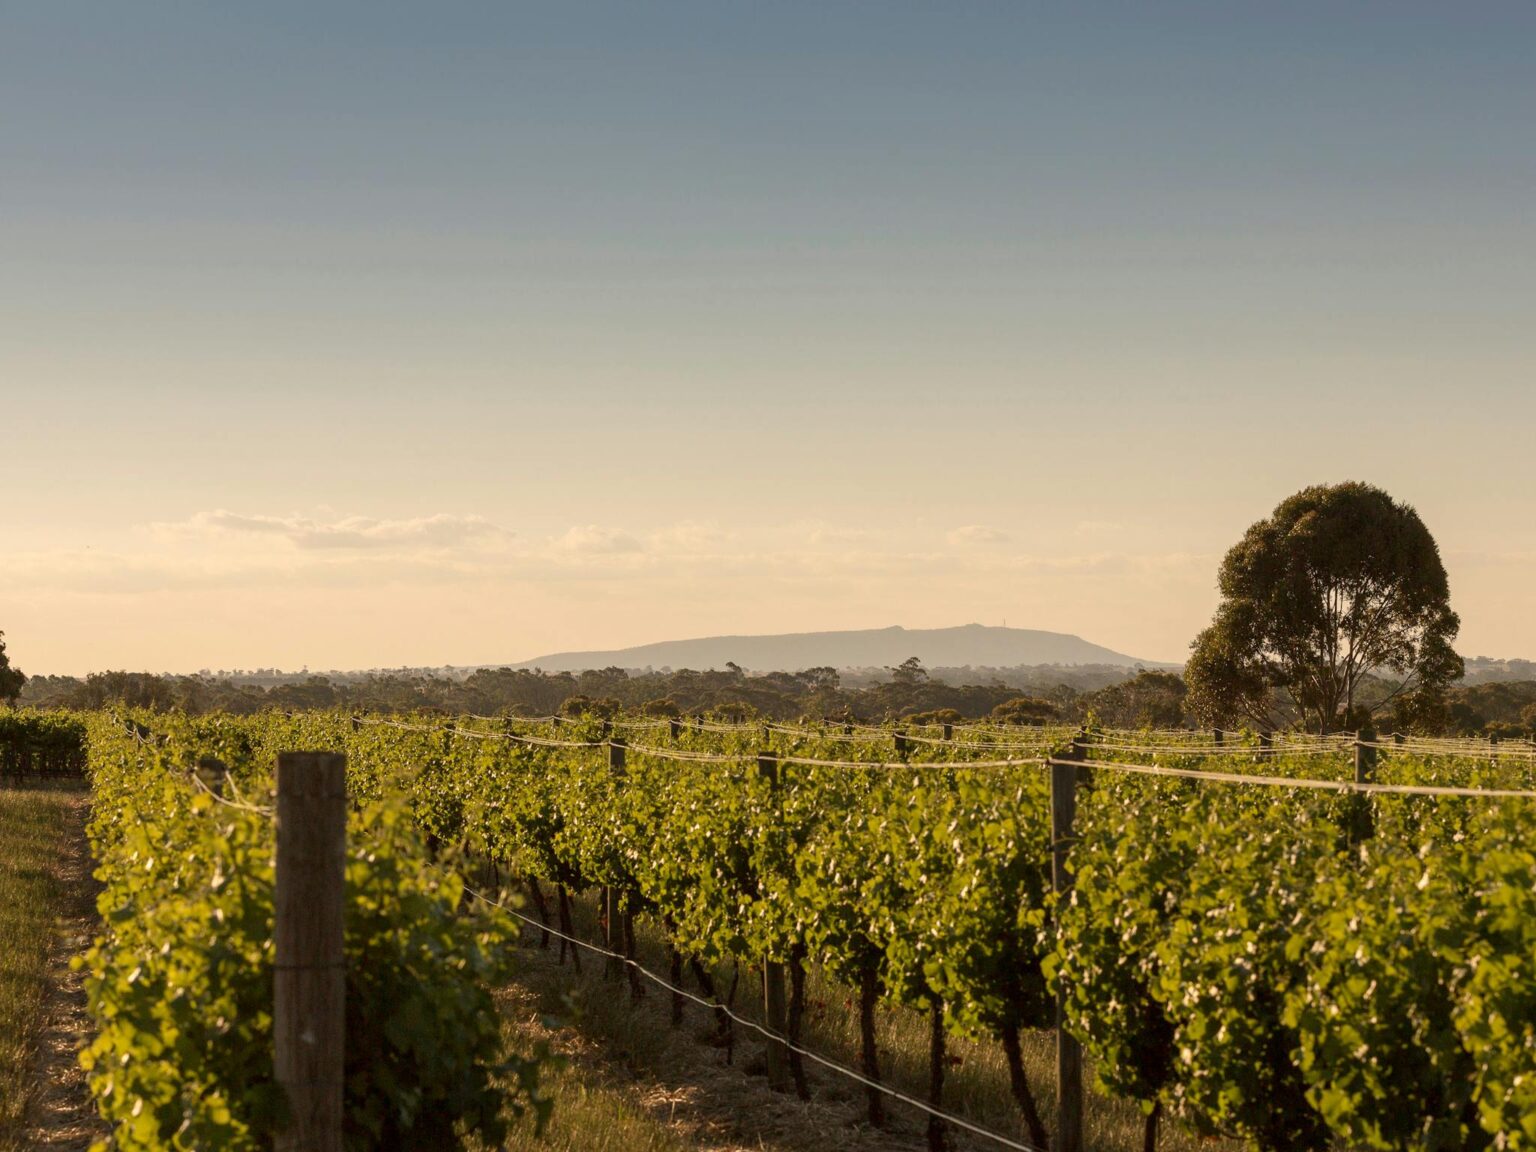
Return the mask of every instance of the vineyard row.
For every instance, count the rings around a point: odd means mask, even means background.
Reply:
[[[906,762],[880,759],[886,748],[807,730],[777,734],[772,756],[762,757],[762,731],[680,731],[664,756],[632,747],[615,759],[595,724],[561,727],[569,742],[523,732],[509,740],[477,723],[399,727],[314,714],[172,721],[151,749],[100,717],[92,725],[92,763],[99,796],[121,800],[125,787],[165,844],[135,843],[200,899],[228,900],[229,877],[259,866],[260,818],[201,797],[189,774],[199,769],[261,806],[275,752],[305,746],[346,751],[353,801],[421,831],[422,877],[462,849],[520,879],[542,924],[574,938],[568,901],[589,888],[611,893],[608,949],[633,958],[633,918],[649,916],[696,973],[723,959],[785,968],[792,997],[808,964],[848,984],[866,1017],[882,1000],[923,1011],[934,1021],[934,1110],[941,1110],[945,1034],[995,1038],[1008,1056],[1021,1115],[1017,1144],[1043,1147],[1051,1135],[1017,1059],[1019,1031],[1056,1026],[1085,1047],[1098,1088],[1140,1102],[1151,1142],[1164,1115],[1268,1149],[1324,1148],[1337,1139],[1372,1148],[1536,1148],[1536,861],[1531,852],[1530,764],[1517,757],[1390,755],[1374,792],[1355,787],[1339,750],[1268,751],[1263,772],[1275,782],[1330,779],[1335,788],[1250,788],[1255,759],[1248,747],[1222,758],[1168,744],[1167,762],[1124,773],[1105,747],[1092,765],[1072,765],[1077,810],[1070,842],[1054,833],[1051,786],[1040,760],[966,762],[944,743],[909,743]],[[196,962],[123,946],[124,929],[112,920],[92,967],[97,980]],[[261,968],[262,885],[250,884],[240,905]],[[113,860],[131,833],[103,806],[98,837]],[[187,841],[219,863],[220,887],[183,861]],[[146,892],[109,883],[107,902],[134,908]],[[859,1075],[879,1081],[878,1053],[867,1045]],[[797,1005],[789,1003],[783,1033],[798,1049]],[[204,1098],[177,1091],[187,1121]],[[206,953],[218,933],[183,942]],[[1488,794],[1412,794],[1458,787]]]

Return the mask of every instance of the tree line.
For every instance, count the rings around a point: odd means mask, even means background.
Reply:
[[[95,709],[118,706],[199,714],[218,712],[248,714],[268,709],[340,709],[357,711],[535,715],[633,712],[788,720],[825,717],[872,723],[924,713],[960,720],[999,715],[1023,723],[1061,720],[1081,713],[1080,702],[1095,695],[1068,682],[1070,675],[1049,686],[997,680],[984,684],[953,684],[931,676],[914,657],[879,682],[850,687],[831,666],[751,675],[733,664],[722,670],[631,671],[615,667],[573,673],[509,668],[483,668],[464,676],[420,671],[376,672],[353,677],[315,675],[270,685],[246,683],[227,677],[111,671],[84,676],[36,676],[24,685],[18,703],[37,708]]]
[[[1018,724],[1095,722],[1116,728],[1169,728],[1201,724],[1183,676],[1165,670],[1125,670],[1120,681],[1095,688],[1069,682],[1072,673],[1057,668],[1048,687],[1032,674],[981,684],[955,684],[928,672],[914,657],[888,672],[883,681],[850,687],[838,671],[828,667],[753,675],[740,670],[641,672],[612,668],[575,673],[503,668],[478,670],[466,676],[413,672],[381,672],[349,677],[310,676],[268,686],[209,676],[110,671],[84,677],[40,676],[30,679],[21,691],[20,704],[45,709],[141,708],[197,714],[220,712],[250,714],[268,709],[535,715],[627,712],[736,719],[844,719],[856,722],[992,720]],[[1536,736],[1536,680],[1495,682],[1449,688],[1429,711],[1421,698],[1409,709],[1390,705],[1371,720],[1378,729],[1429,734]],[[1391,678],[1366,677],[1359,688],[1362,710],[1392,694]],[[1284,727],[1303,724],[1302,711],[1277,693],[1273,711]],[[1087,676],[1090,684],[1104,677],[1101,671]]]

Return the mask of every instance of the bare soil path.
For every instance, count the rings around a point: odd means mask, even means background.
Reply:
[[[59,886],[65,896],[50,951],[44,1025],[36,1055],[35,1090],[29,1104],[24,1134],[29,1148],[51,1152],[83,1152],[108,1133],[90,1100],[85,1073],[78,1063],[78,1053],[89,1041],[91,1030],[80,974],[71,970],[70,959],[87,948],[98,927],[96,900],[100,887],[92,876],[93,866],[85,833],[90,798],[82,794],[70,807],[67,837],[56,864]]]

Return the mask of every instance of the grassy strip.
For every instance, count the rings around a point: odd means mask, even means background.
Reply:
[[[66,837],[70,807],[76,793],[48,790],[0,790],[0,1152],[24,1147],[20,1129],[34,1088],[37,1035],[42,1025],[48,963],[54,927],[65,899],[55,868]]]
[[[768,1091],[762,1076],[761,1045],[740,1029],[735,1063],[725,1068],[723,1051],[698,1042],[713,1031],[705,1010],[689,1006],[687,1027],[674,1031],[667,1023],[668,993],[650,986],[642,1005],[632,1006],[622,981],[605,981],[601,959],[585,957],[582,977],[556,965],[554,954],[530,949],[520,980],[525,1001],[511,1016],[514,1035],[522,1046],[545,1036],[531,1020],[547,1012],[566,1024],[553,1043],[570,1057],[570,1067],[555,1080],[555,1144],[561,1152],[600,1152],[693,1147],[790,1150],[800,1152],[834,1146],[854,1152],[925,1148],[922,1115],[892,1103],[889,1130],[877,1133],[864,1123],[862,1089],[812,1067],[813,1106]],[[945,1106],[977,1123],[1027,1143],[999,1044],[950,1037]],[[928,1020],[916,1012],[885,1005],[878,1017],[877,1036],[887,1082],[917,1097],[926,1095]],[[809,973],[806,1045],[853,1068],[858,1064],[858,1012],[849,991]],[[1133,1104],[1101,1096],[1089,1088],[1084,1099],[1084,1144],[1092,1152],[1139,1152],[1142,1146],[1142,1116]],[[1049,1125],[1054,1125],[1054,1040],[1048,1032],[1024,1035],[1024,1059]],[[1236,1144],[1203,1138],[1172,1122],[1163,1131],[1159,1152],[1226,1152]],[[665,949],[650,924],[637,923],[642,962],[656,972],[667,971]],[[760,1019],[758,981],[743,968],[735,1010]],[[573,907],[582,937],[597,940],[596,912],[584,898]],[[997,1144],[952,1131],[952,1146],[958,1150],[995,1149]],[[714,973],[721,990],[732,984],[730,964]],[[687,1102],[674,1110],[664,1106],[668,1098]],[[532,1139],[512,1147],[540,1148]]]
[[[606,1060],[599,1058],[592,1042],[569,1029],[550,1028],[536,1004],[537,996],[527,989],[511,989],[500,997],[513,1050],[529,1051],[538,1043],[548,1043],[566,1061],[562,1067],[540,1074],[545,1088],[556,1097],[556,1111],[545,1133],[536,1136],[529,1122],[517,1126],[503,1152],[684,1152],[694,1146],[645,1105],[636,1082],[617,1082]]]

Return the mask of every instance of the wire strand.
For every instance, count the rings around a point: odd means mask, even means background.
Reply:
[[[1497,798],[1536,798],[1536,790],[1498,789],[1444,786],[1378,784],[1357,782],[1353,780],[1326,780],[1215,772],[1094,760],[1079,761],[1051,758],[1046,762],[1052,765],[1063,764],[1149,775],[1261,786],[1387,794]]]
[[[268,817],[275,817],[275,808],[255,805],[241,801],[228,799],[213,791],[201,777],[195,771],[190,774],[190,778],[195,786],[217,803],[232,809]]]
[[[626,955],[564,933],[464,884],[464,891],[474,898],[503,911],[532,927],[573,945],[617,961],[665,989],[701,1006],[724,1014],[733,1021],[832,1071],[941,1120],[1018,1152],[1046,1152],[1041,1149],[989,1130],[865,1076],[812,1050],[792,1042],[777,1032],[737,1013],[728,1006],[683,989]]]

